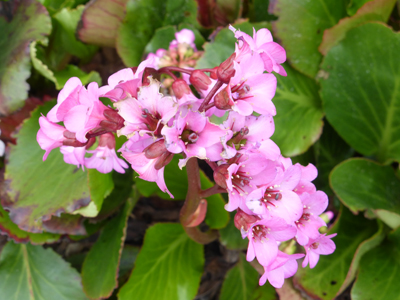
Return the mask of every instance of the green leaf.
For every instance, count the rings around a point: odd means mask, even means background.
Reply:
[[[253,0],[252,2],[252,6],[250,2],[249,5],[248,3],[249,7],[250,20],[255,22],[268,21],[274,20],[277,18],[276,17],[268,13],[269,4],[270,0]]]
[[[234,220],[235,212],[231,212],[230,215],[230,219],[228,225],[224,228],[219,231],[220,233],[220,241],[222,245],[231,250],[240,250],[247,249],[248,244],[248,240],[242,238],[240,231],[236,228],[234,224]]]
[[[319,140],[314,146],[314,150],[316,159],[316,166],[318,170],[318,176],[314,182],[319,190],[322,190],[329,195],[333,195],[333,191],[331,189],[329,185],[329,175],[334,167],[341,162],[353,156],[354,150],[343,141],[328,122],[325,122],[323,129],[323,132]],[[310,160],[306,160],[304,163],[306,164],[310,162]]]
[[[289,157],[298,155],[305,152],[311,145],[317,141],[321,134],[323,123],[322,121],[323,115],[321,104],[321,100],[318,93],[319,88],[315,81],[298,72],[286,64],[284,67],[288,74],[287,77],[277,75],[278,84],[275,97],[273,99],[278,114],[274,117],[275,125],[275,132],[272,138],[279,146],[283,155]]]
[[[87,173],[88,175],[88,183],[91,196],[91,200],[95,203],[97,210],[100,211],[103,203],[103,200],[111,193],[114,188],[114,183],[112,179],[112,172],[105,174],[101,173],[95,169],[88,169]]]
[[[180,224],[163,223],[154,225],[147,230],[143,246],[137,258],[135,267],[128,282],[120,289],[119,295],[119,300],[137,299],[156,300],[185,300],[194,298],[198,289],[204,265],[203,246],[191,240],[186,234]]]
[[[344,140],[357,151],[366,156],[375,155],[381,163],[387,164],[394,160],[400,161],[400,120],[397,116],[400,112],[400,69],[396,67],[400,64],[400,57],[397,52],[400,47],[400,35],[394,32],[384,24],[369,23],[360,26],[349,31],[344,39],[336,46],[331,49],[324,60],[322,67],[325,79],[321,81],[322,88],[321,94],[326,115],[330,123]]]
[[[386,23],[391,13],[396,2],[396,0],[373,0],[375,1],[370,1],[361,8],[354,16],[345,18],[339,21],[339,23],[331,28],[325,30],[322,43],[319,47],[319,51],[325,56],[329,50],[341,40],[345,37],[347,31],[364,23],[372,21],[380,21]]]
[[[155,53],[158,49],[162,48],[163,49],[168,49],[169,47],[170,42],[175,39],[175,35],[176,31],[175,26],[170,25],[164,27],[158,28],[155,32],[153,36],[145,48],[145,53]]]
[[[196,14],[197,16],[197,3],[193,0],[169,0],[165,1],[151,0],[128,0],[126,7],[126,15],[123,22],[119,28],[116,42],[116,46],[118,53],[126,66],[137,66],[141,61],[144,49],[158,27],[170,25],[177,25],[181,23],[187,23],[197,25]]]
[[[312,269],[308,267],[304,269],[300,267],[295,276],[295,284],[309,294],[317,297],[321,299],[334,299],[343,283],[344,283],[357,250],[362,242],[369,238],[376,233],[378,229],[375,221],[370,221],[366,219],[361,215],[354,216],[347,208],[343,207],[341,212],[334,226],[329,230],[328,234],[337,233],[337,236],[333,239],[336,245],[336,249],[334,253],[326,256],[321,255],[318,264]]]
[[[389,166],[382,166],[374,162],[364,159],[357,158],[350,159],[338,165],[332,172],[330,176],[330,183],[333,190],[343,203],[355,213],[362,210],[369,209],[383,209],[400,214],[400,181],[396,176],[394,170]]]
[[[371,237],[362,242],[358,247],[355,253],[345,280],[336,295],[340,295],[354,280],[359,268],[360,261],[364,254],[368,252],[381,244],[385,237],[387,229],[382,222],[378,222],[379,228],[377,232]]]
[[[83,43],[77,39],[75,35],[78,23],[80,19],[85,6],[81,5],[74,9],[70,9],[64,8],[55,14],[54,13],[53,18],[60,26],[61,29],[57,34],[61,35],[61,42],[65,50],[69,53],[83,60],[87,60],[91,58],[98,49],[98,47],[92,45],[88,45]]]
[[[367,253],[362,259],[360,263],[360,268],[357,279],[351,291],[351,299],[356,300],[368,300],[366,299],[383,300],[390,299],[396,300],[400,299],[400,286],[398,283],[398,279],[400,276],[400,229],[397,229],[396,231],[389,235],[389,240],[380,246]]]
[[[117,216],[107,223],[96,242],[87,255],[83,264],[82,271],[82,282],[85,293],[92,299],[107,298],[111,295],[115,287],[117,286],[118,270],[125,239],[127,227],[127,221],[132,210],[139,198],[135,190],[132,197],[128,199],[124,207]]]
[[[228,58],[235,50],[235,45],[236,39],[232,31],[227,28],[224,28],[218,32],[213,41],[205,43],[203,47],[204,49],[204,55],[199,59],[197,63],[196,68],[212,68],[217,66]],[[256,30],[262,28],[266,28],[270,29],[270,24],[265,22],[259,23],[255,23],[243,22],[233,24],[234,27],[252,36],[253,32],[253,25]]]
[[[79,235],[87,235],[85,227],[83,223],[83,218],[80,214],[73,215],[75,214],[69,214],[61,213],[61,216],[51,216],[51,218],[42,222],[42,228],[46,231],[52,233],[60,234]]]
[[[10,149],[8,159],[6,166],[5,179],[8,195],[10,199],[6,203],[2,203],[3,207],[10,211],[10,217],[12,221],[18,225],[21,229],[33,232],[41,232],[42,219],[47,219],[54,215],[58,215],[62,212],[70,213],[81,207],[89,204],[90,200],[90,195],[87,183],[87,177],[86,173],[75,167],[77,166],[66,164],[63,160],[63,155],[56,148],[43,163],[42,158],[44,152],[39,146],[36,140],[36,135],[39,128],[38,119],[41,113],[46,114],[54,105],[54,101],[52,101],[34,111],[31,117],[24,122],[20,130],[16,135],[17,141],[17,145],[10,145]]]
[[[127,0],[97,0],[91,2],[86,6],[77,29],[77,35],[81,41],[85,42],[85,43],[108,47],[115,47],[117,33],[120,26],[125,15],[125,7]]]
[[[350,2],[347,8],[347,13],[351,16],[352,16],[365,4],[369,2],[371,2],[374,0],[352,0],[348,1]]]
[[[26,1],[10,4],[4,4],[4,12],[0,17],[0,82],[0,115],[7,115],[22,107],[25,100],[28,96],[29,85],[25,81],[30,76],[29,47],[30,43],[37,40],[44,40],[51,31],[51,20],[44,6],[34,0],[26,0]],[[5,14],[6,6],[10,9],[9,14]]]
[[[21,230],[16,224],[12,222],[9,216],[9,213],[7,212],[0,205],[0,233],[5,234],[16,242],[19,243],[23,243],[30,242],[34,244],[54,243],[59,240],[60,236],[59,234],[54,234],[45,232],[41,233],[32,233]]]
[[[332,27],[341,19],[346,16],[346,8],[347,0],[323,0],[319,1],[299,0],[272,0],[270,6],[270,11],[279,17],[277,21],[273,22],[273,34],[280,40],[282,45],[286,50],[288,61],[294,68],[307,75],[313,78],[317,74],[322,57],[318,50],[325,29]]]
[[[72,300],[70,299],[79,300],[87,299],[82,290],[79,273],[54,252],[51,248],[44,249],[40,246],[33,246],[29,244],[16,244],[11,241],[2,249],[0,260],[0,284],[1,298],[9,300],[18,300],[23,299],[36,300]]]
[[[240,252],[239,260],[237,264],[231,269],[227,273],[221,289],[220,296],[219,300],[247,300],[254,299],[253,295],[258,286],[259,275],[257,271],[247,262],[245,256]],[[267,287],[270,284],[266,283]],[[275,290],[272,288],[273,292]]]

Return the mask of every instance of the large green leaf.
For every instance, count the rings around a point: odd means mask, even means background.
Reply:
[[[40,232],[42,220],[48,219],[53,215],[58,215],[62,212],[72,212],[81,207],[89,204],[90,200],[90,195],[87,180],[87,174],[73,165],[66,164],[63,160],[63,156],[58,149],[53,150],[44,163],[42,159],[44,152],[39,146],[36,140],[36,136],[39,126],[38,119],[41,113],[46,114],[55,103],[52,101],[34,111],[31,117],[24,122],[20,130],[16,136],[17,140],[17,145],[11,145],[7,165],[6,163],[5,183],[7,187],[9,201],[2,200],[3,207],[9,210],[11,220],[15,223],[22,229],[33,232]]]
[[[400,229],[398,229],[389,235],[389,240],[380,246],[369,252],[363,257],[360,263],[360,270],[356,281],[351,291],[351,298],[354,300],[368,300],[366,299],[383,300],[390,299],[396,300],[400,299],[400,286],[398,283],[398,279],[400,276]]]
[[[348,30],[355,27],[367,22],[372,21],[381,21],[386,23],[391,13],[396,2],[396,0],[373,0],[375,1],[370,1],[359,9],[354,16],[345,18],[340,20],[338,24],[329,29],[325,30],[323,37],[323,41],[319,47],[319,51],[325,56],[329,50],[342,39],[344,38]]]
[[[105,298],[109,297],[118,284],[118,269],[125,240],[127,225],[127,221],[130,214],[139,197],[136,191],[135,191],[131,198],[129,198],[124,207],[116,217],[109,221],[102,231],[98,239],[87,255],[83,264],[82,271],[82,281],[85,293],[92,299]]]
[[[100,46],[115,47],[115,42],[119,26],[120,26],[125,15],[125,7],[127,0],[96,0],[91,2],[86,6],[77,29],[77,35],[82,42],[98,45]]]
[[[88,183],[90,191],[91,196],[91,200],[95,203],[97,210],[100,211],[102,207],[103,202],[106,197],[110,195],[110,194],[114,188],[114,182],[112,178],[112,173],[101,173],[95,169],[88,169],[87,173],[88,175]]]
[[[342,18],[346,16],[346,8],[347,0],[322,0],[318,1],[300,0],[270,0],[270,11],[279,17],[277,21],[273,22],[273,32],[275,36],[279,38],[283,46],[286,50],[288,60],[292,66],[301,72],[311,77],[315,77],[317,73],[322,57],[318,50],[325,29],[332,27]]]
[[[357,11],[368,2],[374,1],[372,0],[350,0],[347,9],[347,13],[351,16],[355,14],[356,14]]]
[[[318,93],[319,88],[315,81],[298,72],[286,64],[284,67],[287,72],[287,77],[277,75],[278,84],[275,97],[273,99],[278,114],[274,117],[275,125],[275,132],[272,138],[279,146],[284,156],[296,156],[306,151],[321,135],[323,123],[322,121],[323,115],[321,104],[321,100]]]
[[[180,224],[171,224],[157,224],[147,230],[143,246],[137,258],[135,267],[128,282],[120,289],[119,296],[119,300],[143,299],[150,300],[185,300],[194,298],[198,289],[204,265],[203,246],[195,242],[188,237]]]
[[[162,27],[157,29],[148,44],[146,45],[145,50],[146,53],[155,53],[158,49],[162,48],[163,49],[168,49],[171,41],[175,39],[175,36],[176,30],[175,26],[170,25],[168,26]]]
[[[356,158],[357,159],[350,159],[338,165],[332,172],[330,177],[330,181],[332,188],[341,201],[354,212],[367,209],[383,209],[400,214],[400,181],[396,176],[394,170],[389,166],[382,166],[369,160]]]
[[[80,300],[87,299],[82,290],[79,273],[54,252],[51,248],[44,249],[40,246],[33,246],[29,244],[16,244],[11,241],[2,249],[0,260],[0,284],[1,298],[9,300],[56,300]]]
[[[258,287],[259,275],[257,271],[247,262],[245,256],[240,252],[239,260],[237,264],[231,269],[227,273],[221,289],[220,300],[252,300],[258,298],[254,298],[254,294]],[[272,297],[263,297],[258,299],[268,300],[272,300],[276,299],[275,293],[275,289],[267,282],[265,285],[271,290],[270,295]]]
[[[0,115],[8,114],[22,107],[25,100],[28,96],[29,85],[25,81],[30,75],[29,45],[32,41],[39,40],[44,40],[51,31],[51,20],[44,6],[34,0],[25,0],[27,1],[2,3],[2,10],[0,13],[0,76]],[[6,14],[7,9],[9,10],[9,14]]]
[[[157,28],[169,25],[177,25],[180,23],[197,24],[196,16],[197,14],[197,3],[193,0],[169,0],[165,1],[151,0],[128,0],[126,7],[126,15],[123,22],[119,28],[116,43],[116,48],[126,66],[137,66],[141,61],[144,49]]]
[[[343,139],[357,151],[366,156],[374,155],[383,163],[387,164],[394,160],[400,161],[400,120],[397,116],[400,112],[400,67],[400,57],[397,52],[400,47],[400,35],[394,32],[384,24],[374,23],[368,23],[349,31],[344,39],[336,46],[331,49],[324,60],[322,67],[325,73],[321,93],[327,118],[335,129]]]
[[[333,299],[340,289],[346,278],[352,263],[357,257],[354,257],[359,246],[362,242],[374,235],[378,229],[375,221],[369,221],[361,215],[354,216],[347,208],[343,207],[335,225],[329,230],[328,234],[337,232],[337,236],[333,239],[336,245],[336,249],[334,253],[326,256],[321,255],[318,263],[312,270],[308,267],[304,269],[300,268],[295,276],[295,284],[310,295],[316,296],[322,299]]]
[[[55,242],[59,240],[60,236],[59,234],[54,234],[45,232],[41,233],[32,233],[21,230],[16,224],[12,222],[10,218],[8,213],[0,206],[0,232],[2,235],[6,235],[14,240],[14,241],[19,243],[24,242],[30,242],[33,244],[38,244],[51,243]]]

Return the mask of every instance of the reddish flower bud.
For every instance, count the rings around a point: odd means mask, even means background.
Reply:
[[[205,218],[207,210],[207,201],[206,199],[202,199],[199,204],[195,212],[191,215],[189,219],[187,220],[182,225],[186,227],[194,227],[200,225]]]
[[[214,70],[210,72],[210,77],[215,80],[219,79],[218,78],[217,73],[218,67],[214,67],[213,69]]]
[[[190,94],[191,92],[191,90],[188,84],[182,79],[178,79],[173,82],[172,87],[174,93],[177,99],[181,99],[185,94]]]
[[[236,228],[240,230],[242,229],[246,231],[250,228],[253,223],[260,220],[257,216],[251,215],[249,215],[243,211],[239,208],[238,207],[237,212],[234,218],[234,223]]]
[[[146,67],[143,72],[143,81],[142,86],[146,86],[150,85],[151,82],[149,78],[147,77],[151,76],[155,79],[160,80],[160,76],[157,70],[153,68]]]
[[[214,181],[220,186],[225,189],[227,188],[226,180],[229,178],[229,173],[227,169],[228,169],[229,165],[228,164],[224,164],[219,166],[214,170],[213,178],[214,176]]]
[[[145,148],[143,151],[147,159],[153,159],[161,156],[163,153],[168,152],[165,145],[164,139],[161,139]]]
[[[216,108],[223,110],[227,110],[231,108],[231,103],[230,105],[231,100],[229,96],[229,92],[225,89],[224,89],[217,93],[214,99],[214,101]]]
[[[102,135],[101,134],[99,141],[99,145],[97,146],[103,147],[107,147],[110,149],[115,149],[116,144],[114,134],[110,133],[106,133]]]
[[[86,145],[88,143],[82,143],[77,140],[75,136],[75,133],[71,132],[67,130],[66,129],[63,133],[64,138],[65,138],[62,142],[64,146],[82,147]]]
[[[199,70],[194,70],[190,76],[189,80],[192,85],[197,89],[203,90],[207,90],[209,85],[212,83],[211,79],[203,72]]]
[[[163,167],[169,164],[171,161],[174,155],[173,153],[166,151],[159,157],[154,166],[154,167],[156,170],[160,170]]]
[[[234,76],[236,71],[235,71],[233,62],[236,56],[236,55],[234,52],[227,60],[220,64],[220,65],[217,70],[217,74],[218,80],[226,84],[228,84],[232,76],[233,77]]]
[[[100,126],[107,131],[112,132],[114,132],[124,127],[124,122],[125,120],[120,116],[116,110],[109,108],[108,108],[104,110],[103,114],[106,119],[107,120],[103,120],[100,122]]]

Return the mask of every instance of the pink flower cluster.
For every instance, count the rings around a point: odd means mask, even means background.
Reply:
[[[106,86],[98,88],[97,84],[91,83],[86,90],[77,78],[71,78],[59,94],[57,104],[47,115],[39,120],[41,127],[36,138],[45,151],[44,160],[52,149],[59,147],[67,163],[108,172],[113,169],[121,173],[129,166],[116,155],[114,133],[128,137],[128,141],[118,150],[142,179],[157,183],[160,189],[173,197],[165,184],[164,169],[171,161],[175,154],[183,154],[178,167],[183,168],[191,157],[206,160],[213,169],[215,182],[229,194],[229,202],[225,205],[228,211],[236,211],[235,224],[249,243],[246,260],[257,259],[266,271],[259,281],[262,286],[267,280],[275,287],[282,287],[284,279],[294,275],[297,270],[297,260],[305,254],[286,254],[278,249],[281,243],[294,239],[304,248],[306,253],[303,265],[313,268],[317,263],[320,255],[331,254],[336,248],[331,238],[336,235],[320,235],[319,228],[326,225],[320,216],[328,206],[328,197],[311,183],[317,176],[317,169],[311,164],[306,167],[296,164],[281,155],[279,147],[270,139],[275,130],[273,118],[276,112],[272,99],[275,94],[277,82],[274,72],[286,76],[286,72],[281,65],[286,59],[285,50],[275,42],[267,29],[255,30],[252,37],[231,27],[238,41],[234,53],[217,68],[200,70],[160,67],[157,55],[151,55],[136,68],[128,68],[111,75]],[[184,30],[176,34],[177,40],[171,43],[170,49],[180,49],[184,46],[195,49],[193,32]],[[161,73],[172,76],[171,95],[160,94],[161,84],[158,79]],[[113,103],[114,108],[104,106],[98,97],[108,97]],[[211,121],[212,116],[225,117],[223,124],[216,124]],[[96,149],[90,150],[96,142],[96,137],[100,137]],[[197,90],[199,97],[192,93],[190,85]],[[176,72],[182,72],[187,77],[177,77]],[[85,158],[86,153],[93,154],[90,158]],[[63,126],[56,124],[63,121]]]

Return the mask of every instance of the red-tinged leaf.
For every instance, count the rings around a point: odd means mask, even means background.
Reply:
[[[86,230],[83,223],[84,219],[80,214],[75,215],[62,213],[59,217],[53,215],[50,220],[43,221],[43,229],[48,232],[53,233],[63,234],[78,235],[86,235]]]
[[[109,47],[115,47],[115,41],[118,29],[125,15],[125,8],[127,0],[92,0],[87,4],[80,21],[77,31],[78,38],[85,43]]]
[[[37,1],[33,0],[26,0],[24,1],[18,1],[0,2],[0,95],[0,115],[7,115],[22,107],[25,100],[28,96],[29,85],[25,82],[30,75],[29,45],[33,41],[45,39],[51,30],[51,21],[47,11],[44,6]]]
[[[85,293],[92,299],[100,299],[109,297],[118,284],[118,272],[121,256],[126,234],[127,222],[129,216],[138,199],[138,194],[135,190],[123,208],[116,217],[109,221],[102,231],[97,241],[86,257],[82,269],[82,280]]]
[[[319,47],[319,51],[324,55],[326,55],[328,51],[342,39],[346,36],[347,31],[364,23],[372,21],[380,21],[386,23],[391,13],[396,2],[396,0],[374,0],[367,3],[360,8],[354,16],[345,18],[339,21],[339,23],[332,27],[324,31],[322,43]]]

